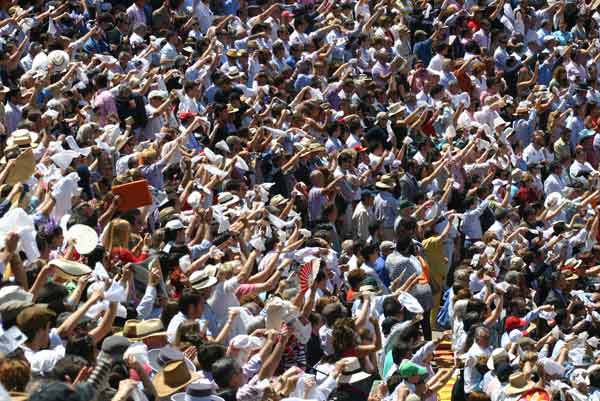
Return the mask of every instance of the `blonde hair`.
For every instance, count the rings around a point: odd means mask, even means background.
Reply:
[[[110,252],[114,248],[120,247],[129,249],[129,243],[131,228],[130,224],[128,221],[121,219],[114,219],[110,224],[108,230],[108,234],[105,239],[104,244],[105,249]]]
[[[157,155],[157,151],[153,148],[147,148],[141,152],[140,159],[140,160],[143,165],[147,165],[152,164],[152,162],[156,159]]]

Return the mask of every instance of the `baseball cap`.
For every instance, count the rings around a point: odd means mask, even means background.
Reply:
[[[519,318],[520,317],[514,316],[510,316],[506,318],[505,325],[505,331],[511,331],[515,329],[525,328],[528,324],[529,324],[527,320]]]
[[[406,360],[401,363],[401,364],[398,370],[400,377],[405,378],[416,376],[423,376],[427,374],[427,370],[423,367],[416,364],[410,361]]]

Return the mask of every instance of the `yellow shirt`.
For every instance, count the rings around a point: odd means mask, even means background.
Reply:
[[[446,261],[443,252],[443,239],[439,236],[433,236],[424,240],[422,243],[424,250],[424,256],[430,267],[430,276],[438,285],[442,284],[446,274]]]

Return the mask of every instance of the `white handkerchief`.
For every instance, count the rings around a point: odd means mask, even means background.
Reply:
[[[420,314],[424,312],[424,309],[416,298],[410,294],[406,292],[402,292],[398,297],[398,301],[411,313]]]
[[[70,148],[72,150],[84,156],[88,156],[89,155],[91,151],[91,147],[81,148],[77,143],[74,137],[70,135],[66,137],[66,141]]]
[[[252,247],[261,252],[263,252],[266,250],[265,243],[265,239],[260,235],[256,235],[252,237],[252,238],[249,242]]]
[[[221,177],[225,177],[229,174],[228,173],[214,166],[207,164],[203,164],[204,168],[208,173]]]
[[[92,281],[101,281],[109,279],[110,277],[108,273],[101,262],[97,262],[93,271],[92,272]]]
[[[59,167],[64,170],[66,170],[75,158],[79,157],[80,154],[78,152],[71,150],[67,150],[65,151],[59,152],[55,154],[50,157],[53,162]]]
[[[31,263],[40,256],[40,254],[35,241],[36,234],[36,230],[33,222],[33,218],[22,209],[17,208],[9,211],[0,219],[0,247],[4,247],[6,237],[10,232],[14,232],[18,234],[20,238],[19,242],[18,249],[24,251],[28,259]]]
[[[127,293],[126,295],[125,288],[119,282],[114,281],[109,289],[105,291],[104,295],[104,299],[110,302],[125,302],[127,298]]]
[[[208,148],[204,148],[203,151],[204,154],[208,159],[211,163],[215,163],[219,160],[219,156],[215,154],[212,150]]]

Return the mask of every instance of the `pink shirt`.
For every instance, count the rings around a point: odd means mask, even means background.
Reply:
[[[101,92],[94,98],[93,103],[100,127],[106,125],[107,121],[107,117],[112,114],[117,114],[117,110],[115,101],[113,96],[110,91],[105,89]]]

